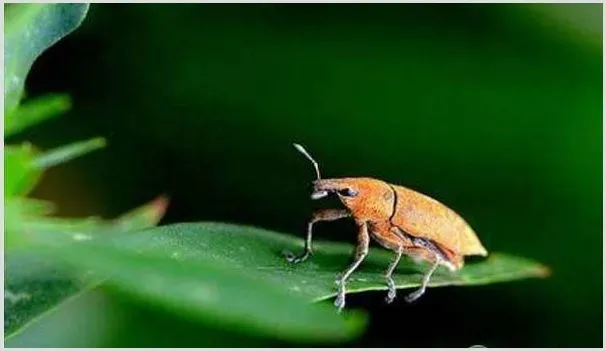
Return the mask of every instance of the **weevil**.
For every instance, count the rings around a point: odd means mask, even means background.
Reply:
[[[441,265],[453,272],[463,267],[465,256],[475,255],[486,256],[487,252],[474,231],[466,221],[446,205],[426,195],[402,186],[395,185],[376,179],[364,177],[322,179],[320,173],[318,164],[300,144],[294,144],[295,148],[311,161],[315,169],[317,178],[313,183],[312,199],[317,200],[332,194],[336,195],[345,208],[341,209],[324,209],[313,213],[307,227],[307,234],[304,246],[304,252],[298,256],[291,253],[286,254],[287,260],[292,263],[300,263],[306,260],[313,254],[312,245],[312,233],[314,224],[323,221],[331,221],[351,217],[358,227],[357,242],[353,262],[337,278],[338,291],[334,304],[340,312],[345,306],[346,281],[362,262],[367,255],[371,238],[387,249],[392,250],[395,254],[393,261],[388,265],[385,275],[388,292],[385,299],[387,303],[392,303],[396,296],[396,287],[392,275],[403,255],[410,257],[416,262],[427,261],[432,266],[423,274],[420,287],[405,297],[405,301],[412,302],[424,294],[433,272]]]

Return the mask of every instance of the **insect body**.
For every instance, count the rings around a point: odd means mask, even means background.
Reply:
[[[397,294],[392,275],[403,254],[417,261],[429,261],[433,266],[423,275],[421,287],[406,297],[407,302],[413,302],[424,293],[431,276],[438,266],[443,265],[452,271],[462,268],[464,261],[464,256],[473,255],[487,256],[487,252],[469,225],[451,209],[434,199],[405,187],[393,185],[373,178],[351,178],[321,179],[318,164],[299,144],[293,145],[312,162],[316,170],[317,178],[313,183],[312,199],[319,199],[335,193],[346,209],[326,209],[315,212],[309,220],[304,252],[298,256],[288,253],[287,258],[290,263],[301,263],[312,255],[312,231],[314,223],[322,221],[331,221],[352,216],[358,227],[358,240],[353,262],[340,276],[337,282],[339,289],[335,304],[340,311],[345,306],[345,283],[367,255],[371,237],[384,247],[395,252],[396,256],[387,269],[385,276],[388,287],[387,303],[391,303]]]

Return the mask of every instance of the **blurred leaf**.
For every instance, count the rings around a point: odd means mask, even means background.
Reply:
[[[159,227],[115,238],[118,247],[150,251],[185,264],[191,262],[208,262],[225,265],[261,280],[268,280],[295,295],[304,295],[307,299],[316,301],[329,298],[335,295],[336,291],[334,283],[336,275],[350,263],[353,246],[340,243],[314,242],[314,255],[308,261],[295,265],[288,264],[282,256],[283,250],[297,251],[302,249],[303,239],[251,227],[217,223],[193,223]],[[430,286],[463,285],[480,285],[543,276],[549,273],[546,267],[534,261],[500,253],[491,253],[487,259],[477,263],[467,263],[463,269],[455,273],[439,268],[432,277]],[[354,273],[347,290],[351,292],[387,289],[384,279],[384,271],[393,258],[393,254],[385,250],[372,249],[359,270]],[[416,265],[411,260],[403,259],[394,275],[394,279],[399,289],[420,286],[421,276],[427,269],[426,265]]]
[[[51,347],[55,348],[92,347],[104,347],[110,333],[124,322],[121,315],[116,313],[116,308],[100,291],[88,289],[84,292],[75,294],[61,304],[59,308],[52,309],[28,323],[27,327],[12,335],[5,341],[5,347],[9,348],[18,347],[36,348]],[[55,292],[62,293],[62,290],[54,290],[52,286],[60,286],[60,284],[51,284],[49,295]]]
[[[154,348],[201,347],[284,347],[286,342],[241,333],[216,326],[211,320],[206,324],[159,310],[102,287],[78,295],[57,309],[36,321],[25,330],[6,341],[5,347],[52,347],[56,348],[73,347],[91,348],[96,347],[134,347],[141,348],[150,347]],[[288,342],[286,346],[293,346],[292,342]]]
[[[351,245],[321,242],[316,243],[316,253],[311,260],[299,265],[290,265],[280,256],[284,249],[292,250],[301,249],[301,239],[250,227],[216,223],[199,223],[166,226],[124,235],[111,236],[109,240],[95,240],[82,243],[78,247],[62,246],[52,252],[56,257],[82,270],[91,270],[108,277],[107,284],[123,292],[157,305],[166,310],[224,326],[233,327],[283,339],[314,340],[339,340],[354,336],[361,326],[359,318],[344,318],[328,303],[313,305],[304,302],[323,300],[335,295],[334,278],[350,260]],[[439,269],[435,274],[430,286],[486,284],[547,275],[547,269],[536,262],[503,254],[494,254],[480,263],[471,263],[455,274]],[[350,292],[386,289],[382,273],[392,257],[388,252],[373,249],[360,271],[355,273],[349,287]],[[400,265],[395,279],[399,288],[411,288],[419,285],[421,275],[426,268],[406,261]]]
[[[5,119],[5,124],[4,135],[7,137],[20,132],[49,118],[54,117],[69,110],[71,103],[69,96],[62,94],[50,94],[38,98],[26,101],[12,114],[10,118]]]
[[[588,44],[602,48],[603,19],[602,12],[602,4],[596,3],[591,4],[587,3],[583,4],[575,3],[561,4],[528,4],[522,8],[530,15],[535,15],[531,18],[536,22],[535,25],[543,25],[545,31],[554,36],[565,36],[567,35],[579,44]]]
[[[111,241],[97,240],[81,243],[76,246],[59,246],[48,253],[82,271],[91,270],[107,278],[104,284],[165,310],[220,327],[286,340],[338,340],[349,339],[359,334],[364,324],[358,313],[340,315],[328,304],[310,304],[309,299],[290,294],[280,285],[270,280],[260,279],[246,270],[240,271],[224,264],[219,260],[212,260],[207,254],[203,259],[191,260],[182,260],[179,255],[183,252],[166,252],[164,245],[169,241],[183,239],[166,237],[159,238],[149,237],[137,247],[123,246],[123,240],[136,233],[131,233],[126,236],[112,237]],[[156,240],[160,241],[159,246],[153,245]],[[190,254],[200,253],[191,250]]]
[[[49,202],[33,199],[18,197],[12,197],[4,200],[5,209],[4,213],[5,217],[5,225],[4,229],[5,239],[5,248],[17,247],[26,242],[26,229],[31,221],[35,220],[51,213],[54,211],[54,205]]]
[[[46,151],[38,156],[33,161],[33,165],[38,168],[43,169],[49,168],[56,165],[67,162],[75,158],[105,146],[106,142],[104,138],[98,138],[100,137],[78,142],[77,142],[60,147],[52,150]]]
[[[6,200],[5,204],[18,204],[16,208],[20,208],[20,212],[31,216],[38,217],[45,216],[51,214],[55,211],[55,204],[49,201],[42,200],[30,198],[20,197],[17,197]]]
[[[15,117],[11,115],[17,107],[21,98],[25,79],[34,61],[42,52],[79,26],[87,14],[89,6],[88,4],[13,4],[5,7],[4,30],[4,104],[5,120]]]
[[[5,231],[5,245],[7,249],[35,244],[36,240],[44,240],[57,245],[64,245],[71,242],[89,240],[97,236],[109,235],[147,227],[160,221],[164,214],[168,205],[168,200],[164,195],[159,197],[147,204],[131,211],[114,220],[106,221],[97,217],[79,218],[44,217],[54,211],[54,204],[36,199],[22,198],[13,198],[5,200],[5,214],[6,218]]]
[[[41,171],[32,165],[35,155],[35,151],[31,144],[26,143],[16,146],[6,146],[4,150],[4,198],[27,194],[35,185],[41,175]]]
[[[4,325],[5,339],[9,338],[20,329],[26,328],[28,324],[54,309],[59,305],[85,289],[87,285],[87,280],[85,276],[72,274],[58,268],[56,264],[35,252],[19,251],[8,251],[5,256]]]
[[[145,206],[137,208],[127,213],[113,222],[111,229],[114,232],[116,228],[120,232],[124,232],[147,227],[151,223],[158,223],[162,217],[163,217],[168,206],[169,200],[165,195],[157,197],[157,198]]]
[[[8,244],[5,254],[5,338],[9,338],[33,320],[50,311],[87,288],[95,286],[100,280],[88,271],[78,274],[66,271],[47,258],[38,250],[26,250],[28,246],[22,245],[13,251]],[[12,199],[4,204],[13,212],[6,212],[8,233],[10,228],[11,235],[6,237],[27,237],[26,242],[31,244],[31,237],[43,232],[54,236],[44,236],[45,240],[52,241],[54,245],[64,245],[68,239],[72,242],[76,242],[89,240],[95,236],[110,233],[118,233],[122,228],[137,229],[148,227],[158,223],[165,211],[167,202],[160,198],[112,221],[48,218],[36,216],[50,209],[44,207],[40,201],[27,199]],[[125,224],[131,222],[130,226]]]
[[[6,146],[4,151],[5,161],[5,176],[4,180],[5,198],[25,195],[31,191],[36,184],[42,174],[42,170],[71,160],[87,153],[105,146],[105,139],[101,138],[94,138],[89,140],[74,143],[41,153],[37,152],[31,144],[26,143],[16,146]]]

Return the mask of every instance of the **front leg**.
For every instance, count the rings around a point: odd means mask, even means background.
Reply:
[[[304,261],[311,256],[313,252],[312,247],[312,236],[313,224],[320,221],[332,221],[347,217],[351,216],[350,215],[349,211],[342,209],[325,209],[323,210],[319,210],[312,214],[312,218],[308,223],[307,237],[306,238],[304,251],[301,255],[297,256],[290,252],[287,252],[285,255],[288,262],[293,263],[299,263]]]
[[[345,283],[349,277],[361,263],[364,259],[368,252],[369,244],[369,237],[367,223],[365,222],[358,223],[359,227],[358,240],[358,244],[355,251],[354,262],[340,275],[340,279],[336,281],[339,286],[339,290],[335,302],[335,306],[338,308],[339,312],[344,308],[345,304]]]

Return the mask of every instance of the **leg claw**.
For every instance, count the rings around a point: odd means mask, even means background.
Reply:
[[[291,252],[287,251],[283,253],[283,254],[286,260],[290,263],[295,264],[300,263],[304,261],[309,257],[309,253],[305,253],[301,255],[296,255]]]
[[[410,303],[418,299],[424,292],[423,290],[418,290],[411,293],[405,297],[405,300],[409,303]]]
[[[340,313],[343,309],[345,305],[345,282],[341,279],[334,282],[338,285],[339,285],[338,293],[334,303],[335,307],[337,307],[338,312]]]
[[[386,276],[386,277],[388,288],[388,293],[385,299],[386,303],[390,304],[391,303],[392,303],[396,296],[396,287],[394,282],[390,275]]]
[[[385,299],[385,300],[387,304],[391,304],[394,300],[396,296],[396,291],[394,290],[390,290],[387,295]]]
[[[339,294],[335,300],[334,304],[338,311],[340,313],[343,309],[345,305],[345,295],[340,293]]]

